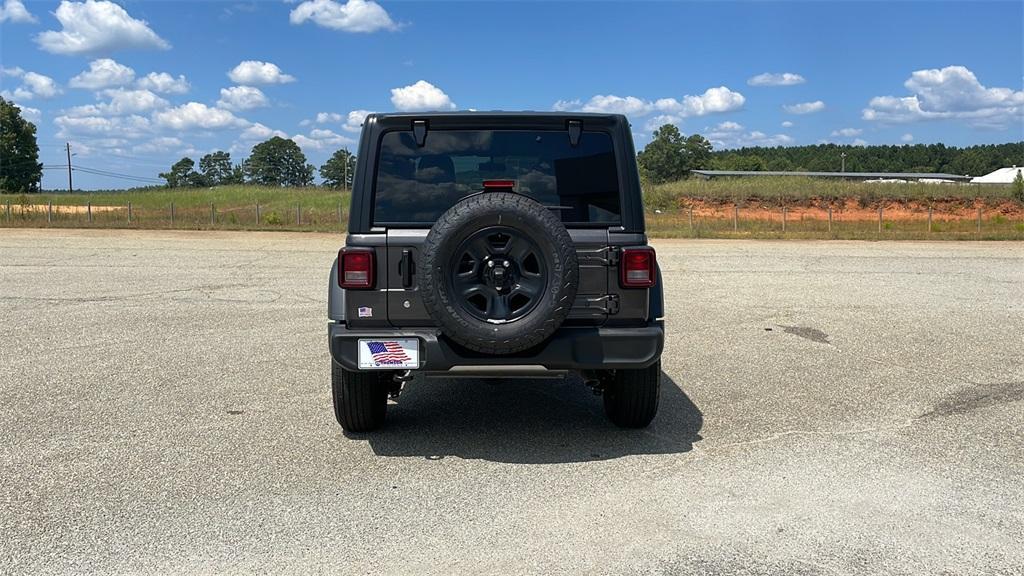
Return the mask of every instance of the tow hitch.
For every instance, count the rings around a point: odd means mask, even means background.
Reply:
[[[388,396],[390,400],[397,400],[404,388],[404,385],[414,377],[411,370],[403,370],[395,373],[389,387]]]

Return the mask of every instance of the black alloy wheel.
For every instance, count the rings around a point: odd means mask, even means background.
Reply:
[[[466,238],[453,253],[453,259],[450,265],[454,273],[449,276],[451,294],[456,295],[454,303],[471,316],[488,323],[501,324],[515,321],[529,314],[537,305],[547,287],[547,271],[537,243],[514,229],[503,226],[492,226],[480,230]]]

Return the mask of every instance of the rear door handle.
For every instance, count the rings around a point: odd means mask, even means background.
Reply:
[[[414,264],[411,250],[403,248],[401,260],[399,262],[399,273],[402,278],[402,284],[403,288],[410,288],[412,285],[414,270]]]

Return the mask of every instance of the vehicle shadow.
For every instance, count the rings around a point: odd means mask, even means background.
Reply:
[[[439,459],[449,456],[509,463],[563,463],[611,459],[634,454],[667,454],[688,452],[699,439],[704,419],[701,411],[669,376],[663,372],[659,414],[646,430],[619,429],[605,418],[601,398],[591,393],[577,375],[563,379],[416,379],[408,384],[397,402],[389,406],[387,423],[384,429],[368,434],[346,434],[349,438],[366,440],[377,455],[403,457],[418,456],[430,459]]]

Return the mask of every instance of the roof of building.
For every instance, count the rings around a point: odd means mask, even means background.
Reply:
[[[967,181],[970,177],[960,175],[941,173],[897,173],[875,172],[808,172],[786,171],[739,171],[717,170],[693,170],[692,172],[705,177],[732,177],[765,176],[819,177],[831,178],[882,179],[911,179],[915,180],[926,179],[942,179],[958,181]]]
[[[1018,173],[1024,172],[1024,168],[1014,166],[1007,168],[1002,168],[994,171],[986,175],[977,177],[971,179],[971,183],[992,184],[1009,184],[1013,182]]]

